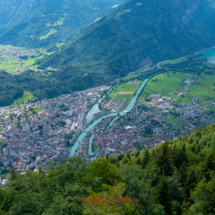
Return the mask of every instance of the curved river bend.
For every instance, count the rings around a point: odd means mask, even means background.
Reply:
[[[135,104],[140,93],[146,84],[150,77],[149,77],[143,81],[139,87],[135,95],[132,99],[127,107],[124,111],[110,114],[103,116],[99,118],[89,125],[85,130],[87,132],[82,132],[75,143],[74,144],[70,152],[70,156],[73,156],[78,148],[79,147],[79,143],[83,140],[87,133],[88,132],[101,122],[104,119],[108,117],[115,116],[116,116],[111,122],[109,125],[109,128],[113,123],[113,122],[117,120],[119,118],[118,114],[120,114],[122,116],[131,111],[133,108]],[[106,96],[105,94],[92,108],[89,112],[86,119],[88,123],[92,120],[93,115],[101,111],[99,109],[99,104]],[[215,49],[209,49],[200,53],[204,54],[203,55],[204,58],[205,56],[208,60],[208,63],[215,64]],[[93,138],[93,134],[90,138],[89,149],[89,154],[92,155],[93,155],[92,146]],[[109,89],[108,93],[112,91],[117,85]],[[93,159],[97,158],[98,153],[96,153],[95,157],[91,158]]]
[[[113,116],[117,116],[111,122],[109,126],[111,126],[115,120],[116,121],[119,117],[118,114],[120,114],[122,116],[131,111],[133,108],[135,104],[140,93],[144,87],[147,82],[149,78],[146,78],[141,84],[136,92],[135,96],[132,98],[129,104],[125,110],[121,112],[118,112],[106,115],[99,118],[89,125],[85,130],[87,132],[82,132],[78,138],[77,140],[72,147],[70,154],[70,156],[73,156],[78,148],[80,143],[91,129],[92,129],[97,125],[104,119]],[[103,98],[101,98],[98,103],[93,106],[93,108],[89,111],[90,115],[90,120],[91,120],[93,115],[98,112],[98,106],[100,102],[101,102]],[[90,141],[89,147],[89,151],[92,156],[91,144],[92,146],[92,138]],[[91,159],[95,159],[97,156],[97,155],[93,158]]]

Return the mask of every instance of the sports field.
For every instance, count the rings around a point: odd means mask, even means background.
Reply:
[[[179,126],[174,126],[172,127],[178,130],[182,128]]]
[[[165,116],[161,118],[163,120],[174,124],[175,123],[180,122],[180,120],[175,118],[170,118]]]

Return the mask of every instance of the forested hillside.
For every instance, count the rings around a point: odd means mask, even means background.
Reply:
[[[46,60],[39,62],[46,66],[51,66],[65,72],[70,72],[74,78],[85,72],[93,74],[102,74],[107,82],[111,79],[124,76],[129,72],[133,71],[143,66],[147,66],[161,61],[187,55],[211,46],[215,44],[214,32],[215,26],[215,10],[207,0],[180,0],[182,1],[168,0],[161,1],[155,0],[129,0],[92,24],[87,28],[78,33],[73,41],[66,46],[64,50],[49,57]]]
[[[65,39],[67,40],[67,35],[71,40],[73,33],[81,27],[92,21],[111,9],[115,5],[121,4],[125,0],[84,0],[80,1],[76,0],[20,0],[0,0],[0,44],[8,44],[23,47],[43,47],[49,45],[54,45],[56,41],[60,43]]]
[[[51,165],[47,176],[39,167],[39,173],[33,172],[29,172],[25,175],[17,174],[15,170],[11,168],[10,182],[2,189],[0,189],[0,214],[5,215],[41,214],[46,215],[93,214],[128,214],[171,215],[175,214],[192,215],[214,215],[215,175],[215,124],[198,131],[194,131],[188,136],[169,141],[157,146],[149,151],[146,147],[144,151],[128,152],[125,155],[121,154],[114,156],[99,159],[89,164],[77,159],[69,159],[68,162],[55,166]],[[120,197],[124,199],[132,198],[134,200],[127,202],[113,202]],[[110,199],[112,202],[99,203],[94,200],[97,199]],[[91,200],[94,203],[84,203],[84,197]]]

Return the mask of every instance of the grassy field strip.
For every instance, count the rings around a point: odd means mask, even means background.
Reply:
[[[164,73],[156,76],[150,80],[148,82],[142,94],[143,98],[146,95],[157,94],[161,94],[162,96],[166,96],[171,97],[168,93],[173,93],[178,94],[178,89],[182,88],[186,89],[185,88],[187,84],[183,82],[182,83],[182,79],[186,79],[191,76],[195,76],[193,74],[185,73],[174,72],[170,72],[168,73]],[[198,79],[198,81],[203,87],[196,84],[189,85],[188,88],[192,90],[192,92],[187,92],[183,91],[184,94],[189,95],[196,98],[204,100],[209,98],[213,100],[215,100],[215,86],[211,85],[215,83],[215,76],[211,75],[203,75],[203,79]],[[175,99],[181,103],[191,101],[191,98],[187,97],[183,98],[179,97]]]
[[[40,40],[48,38],[49,36],[57,32],[57,30],[52,29],[49,31],[50,32],[45,35],[39,37]]]
[[[22,96],[23,97],[15,101],[12,105],[13,106],[16,104],[20,105],[24,104],[30,99],[34,96],[33,95],[31,92],[25,91],[24,90],[24,95]]]
[[[167,73],[161,74],[156,76],[150,80],[148,82],[142,94],[143,96],[147,95],[156,94],[162,94],[160,95],[165,96],[172,97],[167,93],[173,93],[178,94],[178,93],[177,89],[181,88],[185,88],[187,84],[182,82],[181,80],[187,78],[192,75],[184,73],[182,73],[174,72],[176,73],[170,72],[169,73],[169,77]]]
[[[133,74],[131,75],[130,75],[124,78],[121,79],[125,81],[126,81],[130,79],[138,77],[140,74]]]
[[[163,120],[174,124],[175,123],[180,122],[180,120],[175,118],[170,118],[165,116],[160,118],[162,119],[160,120]]]
[[[131,85],[130,82],[128,82],[119,86],[110,93],[108,97],[111,98],[112,98],[118,93],[124,93],[122,92],[127,93],[135,93],[139,86],[140,85]],[[139,81],[137,83],[139,84],[143,82]]]

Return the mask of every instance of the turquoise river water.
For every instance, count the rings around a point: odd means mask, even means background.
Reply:
[[[124,111],[110,114],[103,116],[99,118],[90,124],[85,130],[87,132],[82,132],[78,138],[78,141],[75,142],[70,152],[70,156],[73,156],[78,148],[80,143],[91,129],[92,129],[97,125],[104,119],[109,117],[116,116],[111,122],[109,125],[109,128],[119,117],[118,113],[119,114],[122,116],[131,111],[133,108],[135,104],[140,93],[144,87],[150,77],[149,77],[142,82],[137,91],[135,95],[132,99],[127,107]],[[101,111],[99,109],[99,104],[106,96],[105,94],[91,109],[88,113],[86,119],[88,123],[91,122],[92,119],[94,115],[95,114]],[[202,53],[204,58],[207,58],[209,63],[214,64],[215,64],[215,49],[210,49],[203,52]],[[92,148],[92,146],[93,134],[92,134],[89,141],[89,155],[94,155]],[[117,85],[115,86],[110,88],[108,92],[108,93],[112,91]],[[97,152],[93,158],[92,159],[92,160],[97,158],[98,152]]]

